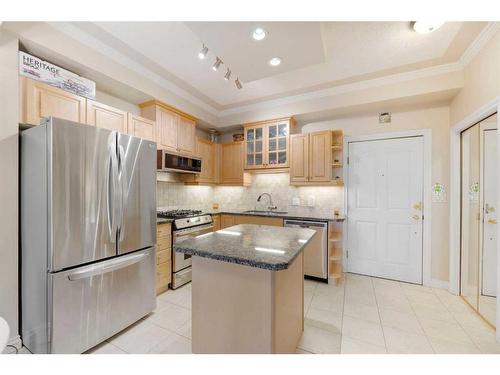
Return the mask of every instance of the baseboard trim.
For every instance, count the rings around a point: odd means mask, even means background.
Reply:
[[[449,281],[447,281],[436,279],[431,279],[426,287],[427,286],[431,286],[429,287],[444,289],[449,290]]]

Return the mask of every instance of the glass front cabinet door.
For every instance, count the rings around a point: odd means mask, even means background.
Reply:
[[[276,120],[264,122],[256,124],[249,124],[245,126],[245,140],[246,144],[245,169],[260,169],[285,168],[289,166],[289,142],[290,128],[292,123],[292,119],[286,119],[282,120]]]

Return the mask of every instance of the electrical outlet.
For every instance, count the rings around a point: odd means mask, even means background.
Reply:
[[[307,206],[310,207],[314,207],[315,205],[315,197],[313,196],[309,196],[307,200]]]

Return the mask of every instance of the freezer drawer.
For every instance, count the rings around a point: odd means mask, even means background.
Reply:
[[[51,341],[49,347],[49,353],[80,353],[85,351],[120,331],[155,309],[156,304],[155,291],[155,248],[150,248],[145,250],[132,253],[90,265],[49,275],[49,333],[51,328]]]

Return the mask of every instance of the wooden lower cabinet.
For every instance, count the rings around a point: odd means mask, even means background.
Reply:
[[[157,227],[157,240],[156,263],[156,291],[158,295],[166,291],[171,281],[171,250],[172,246],[171,227],[171,223],[159,224]]]
[[[248,215],[241,215],[225,214],[221,215],[220,230],[232,226],[242,224],[252,224],[261,225],[278,226],[283,227],[283,219],[275,217],[268,217]]]
[[[224,215],[220,215],[220,229],[223,229],[235,225],[235,222],[234,215],[232,215],[222,214]]]
[[[20,122],[35,125],[39,125],[42,118],[51,116],[76,122],[85,123],[86,119],[86,98],[79,96],[41,82],[24,77],[20,77]]]
[[[212,215],[213,225],[213,231],[217,231],[221,229],[221,215],[217,214],[216,215]]]

